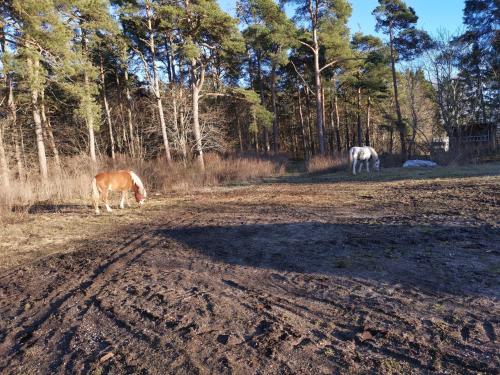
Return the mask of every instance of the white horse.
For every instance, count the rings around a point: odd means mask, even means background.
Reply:
[[[361,147],[352,147],[349,152],[349,160],[352,165],[352,170],[354,175],[356,175],[356,167],[359,162],[359,168],[358,173],[361,172],[361,167],[362,169],[363,161],[366,165],[366,169],[369,173],[369,165],[370,159],[373,163],[374,169],[378,171],[380,170],[380,161],[377,153],[372,147],[366,146]]]

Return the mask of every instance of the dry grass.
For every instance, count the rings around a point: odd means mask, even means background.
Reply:
[[[100,160],[97,166],[93,167],[88,157],[83,155],[64,159],[61,173],[53,173],[50,177],[50,183],[41,183],[36,167],[29,173],[26,181],[12,180],[10,188],[0,187],[0,222],[18,220],[20,215],[27,213],[34,204],[55,204],[88,201],[90,196],[90,181],[97,171],[107,170],[128,169],[135,170],[143,180],[148,191],[163,193],[170,191],[186,191],[200,187],[215,186],[231,183],[248,181],[259,178],[274,176],[284,173],[284,164],[278,161],[248,157],[229,156],[224,158],[216,154],[208,154],[205,158],[206,168],[202,173],[195,163],[189,163],[175,162],[169,167],[163,159],[149,160],[136,160],[123,156],[118,156],[115,160],[107,159]],[[55,172],[55,167],[50,169]]]
[[[224,157],[214,153],[205,155],[205,171],[201,172],[196,162],[189,162],[185,165],[181,162],[175,162],[169,166],[163,158],[149,161],[135,160],[122,156],[116,159],[114,163],[108,159],[101,169],[134,169],[144,181],[146,186],[150,190],[164,193],[170,191],[188,191],[195,188],[210,186],[217,186],[230,183],[243,182],[261,178],[284,174],[284,165],[278,161],[249,157],[238,157],[234,156]]]
[[[317,173],[333,172],[337,172],[343,170],[347,170],[349,163],[347,155],[342,155],[338,157],[324,156],[315,156],[310,159],[306,164],[307,172],[312,174]]]

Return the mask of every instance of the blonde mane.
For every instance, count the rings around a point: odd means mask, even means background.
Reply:
[[[134,183],[138,188],[139,189],[139,193],[145,197],[146,197],[146,191],[143,184],[141,180],[133,171],[129,171],[129,173]]]

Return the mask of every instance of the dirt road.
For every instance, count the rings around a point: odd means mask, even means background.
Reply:
[[[98,218],[89,215],[88,207],[35,214],[39,221],[71,220],[82,228],[103,219],[104,224],[83,238],[67,233],[72,252],[48,256],[0,271],[0,372],[4,374],[57,373],[132,374],[355,374],[359,373],[390,374],[499,374],[500,274],[499,176],[391,181],[343,181],[325,176],[318,178],[286,178],[243,187],[228,187],[153,199],[144,210],[114,212],[116,225],[109,215]]]

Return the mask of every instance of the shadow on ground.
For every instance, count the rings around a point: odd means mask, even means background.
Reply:
[[[496,281],[500,267],[500,230],[489,226],[469,227],[439,226],[376,225],[354,224],[329,224],[314,222],[303,223],[223,226],[206,226],[158,230],[160,235],[180,241],[215,261],[246,267],[273,269],[280,272],[294,272],[314,274],[340,275],[372,280],[377,283],[399,284],[406,288],[413,288],[457,294],[500,295],[500,289]]]
[[[80,213],[84,210],[89,209],[90,205],[78,204],[61,204],[40,202],[30,205],[14,205],[11,209],[12,212],[24,212],[30,214],[55,213]]]

